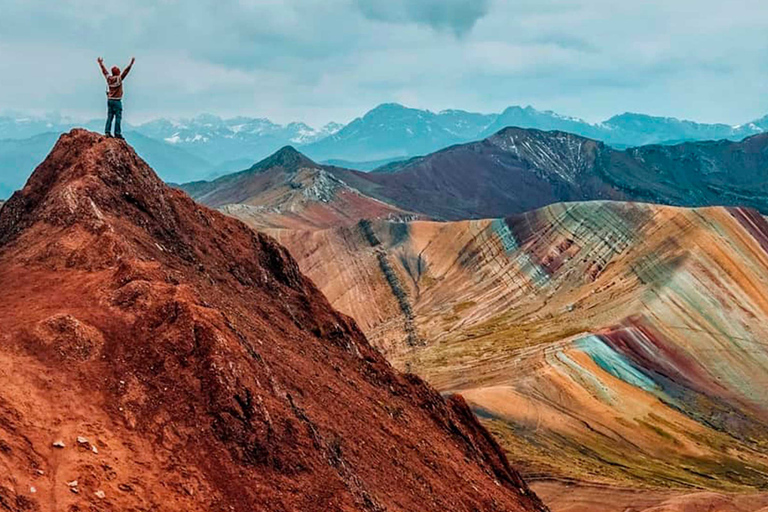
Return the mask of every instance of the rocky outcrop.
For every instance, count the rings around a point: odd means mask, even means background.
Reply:
[[[369,220],[363,218],[358,225],[365,238],[374,250],[383,276],[390,288],[393,295],[399,306],[404,318],[404,329],[406,336],[406,344],[412,348],[422,343],[419,337],[414,321],[414,314],[409,297],[389,259],[388,255],[374,231]]]

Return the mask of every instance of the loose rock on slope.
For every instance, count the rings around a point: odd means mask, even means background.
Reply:
[[[545,511],[459,396],[446,400],[416,377],[396,373],[370,345],[352,320],[334,311],[281,246],[237,221],[200,206],[179,191],[166,187],[140,158],[122,142],[77,129],[63,136],[26,185],[0,211],[0,282],[5,294],[0,306],[0,426],[0,510],[98,510],[273,511],[302,510]],[[97,452],[78,445],[77,436],[87,438]],[[51,447],[55,440],[65,441],[63,450]],[[66,482],[76,481],[78,493],[71,492]]]

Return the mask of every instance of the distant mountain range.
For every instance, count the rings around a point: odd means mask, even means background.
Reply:
[[[204,114],[190,119],[177,120],[159,119],[140,125],[124,124],[123,130],[130,143],[135,146],[166,181],[181,182],[197,179],[211,178],[241,169],[267,156],[286,144],[302,145],[322,139],[340,129],[341,125],[330,123],[318,131],[303,123],[292,123],[282,126],[265,119],[243,118],[222,119],[216,116]],[[0,116],[0,197],[6,197],[14,190],[22,185],[35,166],[50,150],[59,134],[79,125],[98,132],[103,131],[103,120],[91,120],[83,124],[54,114],[42,117]]]
[[[554,130],[572,133],[604,142],[618,148],[622,148],[652,144],[671,144],[694,140],[740,140],[768,129],[768,116],[742,126],[731,126],[723,124],[704,124],[668,118],[629,113],[613,117],[601,123],[592,124],[580,119],[560,115],[550,111],[540,111],[530,107],[510,107],[500,114],[481,114],[452,110],[437,113],[409,108],[396,104],[385,104],[377,107],[330,136],[301,148],[307,155],[320,161],[333,159],[351,161],[403,159],[433,152],[451,145],[487,138],[505,127],[531,128],[549,131]]]
[[[381,165],[431,153],[449,146],[484,139],[506,127],[514,127],[564,131],[604,142],[618,149],[651,144],[670,144],[699,140],[741,140],[768,130],[768,116],[743,125],[705,124],[668,118],[626,113],[596,124],[548,111],[540,111],[530,107],[511,107],[499,114],[484,114],[455,110],[448,110],[436,113],[391,103],[381,105],[346,125],[331,123],[318,130],[300,122],[281,125],[262,118],[239,117],[228,119],[206,114],[183,120],[160,119],[139,125],[125,125],[129,141],[135,145],[140,138],[145,147],[154,142],[151,150],[139,149],[164,180],[176,182],[210,179],[245,168],[287,145],[294,146],[314,160],[366,171]],[[55,115],[37,117],[0,115],[0,197],[22,184],[35,165],[49,151],[56,136],[80,123]],[[102,120],[91,120],[84,125],[91,130],[101,131]]]
[[[550,111],[543,112],[532,108],[510,107],[503,112],[480,136],[487,137],[506,127],[532,128],[549,131],[554,130],[572,133],[604,142],[618,148],[634,147],[653,144],[675,144],[686,141],[709,140],[739,140],[768,130],[768,116],[743,125],[733,126],[722,124],[707,124],[667,117],[657,117],[635,113],[624,113],[597,124],[592,124],[580,119],[562,116]]]
[[[495,217],[520,213],[558,202],[609,199],[695,207],[712,205],[753,207],[768,214],[768,134],[757,135],[738,142],[724,140],[716,141],[688,142],[676,145],[649,145],[620,151],[601,142],[564,132],[507,128],[482,141],[453,146],[429,155],[390,165],[369,173],[350,170],[338,171],[337,176],[351,187],[403,209],[446,220]]]
[[[653,145],[617,150],[601,142],[564,132],[506,128],[484,140],[450,147],[429,155],[391,164],[367,173],[338,167],[318,165],[290,147],[246,171],[220,178],[216,181],[192,183],[182,187],[195,198],[214,207],[243,203],[262,208],[260,217],[278,214],[268,200],[276,194],[271,176],[274,168],[295,177],[305,169],[314,169],[361,197],[386,203],[402,211],[442,220],[497,217],[520,213],[563,201],[611,200],[634,201],[683,206],[748,206],[768,214],[768,133],[747,138],[743,141],[689,142],[671,146]],[[273,162],[282,161],[286,154],[299,163],[288,169]],[[331,194],[322,200],[329,204],[335,200]],[[279,180],[280,187],[289,178]]]
[[[364,161],[400,158],[425,154],[456,143],[475,139],[496,119],[497,115],[486,115],[453,110],[436,113],[423,110],[408,108],[398,104],[385,104],[377,107],[360,118],[356,119],[334,134],[302,148],[307,155],[317,160],[340,159],[351,161]]]
[[[284,125],[276,124],[267,119],[239,117],[224,119],[206,113],[191,119],[178,121],[162,119],[149,122],[137,127],[137,131],[145,135],[168,143],[185,150],[218,166],[236,160],[246,158],[252,163],[272,153],[281,147],[290,144],[300,146],[313,143],[337,132],[343,126],[336,123],[330,123],[320,129],[315,129],[302,122],[295,122]]]

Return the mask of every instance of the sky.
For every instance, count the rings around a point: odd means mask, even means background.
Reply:
[[[394,102],[435,111],[451,108],[493,113],[512,105],[528,105],[597,122],[626,111],[736,125],[768,114],[768,6],[765,0],[173,0],[56,0],[0,0],[0,110],[34,113],[57,112],[81,118],[101,116],[104,109],[104,84],[95,60],[102,55],[108,65],[124,66],[133,55],[138,61],[126,82],[125,119],[135,123],[158,117],[185,117],[205,112],[221,115],[267,117],[277,122],[302,121],[318,126],[330,121],[347,122],[383,102]]]

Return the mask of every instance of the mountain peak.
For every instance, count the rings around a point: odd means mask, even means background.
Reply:
[[[99,230],[104,226],[105,218],[104,210],[112,210],[116,215],[127,214],[128,205],[140,210],[143,214],[161,218],[167,206],[163,202],[162,192],[166,187],[153,171],[134,151],[126,142],[110,138],[82,129],[74,129],[68,133],[61,135],[48,156],[35,170],[22,190],[17,192],[9,199],[0,219],[0,245],[9,240],[21,231],[38,221],[67,226],[79,223],[93,230]]]
[[[659,121],[677,121],[677,119],[669,117],[659,117],[641,113],[631,112],[624,112],[624,113],[615,115],[606,120],[603,124],[611,125],[616,124],[643,123]]]
[[[409,108],[399,103],[395,102],[386,102],[380,104],[373,108],[370,112],[381,111],[404,110],[409,110]]]
[[[393,103],[382,103],[369,111],[362,117],[365,119],[375,118],[381,116],[402,115],[409,112],[416,113],[425,113],[428,111],[423,111],[404,106],[403,104]]]
[[[35,170],[24,188],[13,195],[0,211],[0,253],[9,250],[31,261],[44,262],[53,268],[74,267],[89,271],[112,268],[130,259],[161,261],[173,267],[206,268],[208,275],[227,279],[235,265],[245,264],[238,272],[251,276],[265,273],[235,254],[247,239],[251,242],[253,251],[271,253],[270,272],[286,285],[300,286],[301,280],[298,269],[286,252],[262,235],[258,235],[239,223],[197,204],[182,191],[167,186],[127,143],[81,129],[75,129],[60,137],[49,155]],[[207,232],[214,227],[239,241],[235,243],[216,239]]]
[[[263,171],[278,167],[290,172],[294,172],[305,167],[319,167],[316,163],[297,150],[292,146],[288,145],[280,149],[268,157],[255,164],[249,171]]]
[[[273,156],[283,158],[298,158],[303,156],[301,152],[300,152],[290,145],[286,145],[274,153]]]
[[[575,140],[584,140],[582,141],[593,140],[586,137],[562,130],[552,129],[523,128],[515,126],[508,126],[503,128],[485,140],[494,141],[501,138],[512,138],[518,140],[524,140],[559,137]]]

